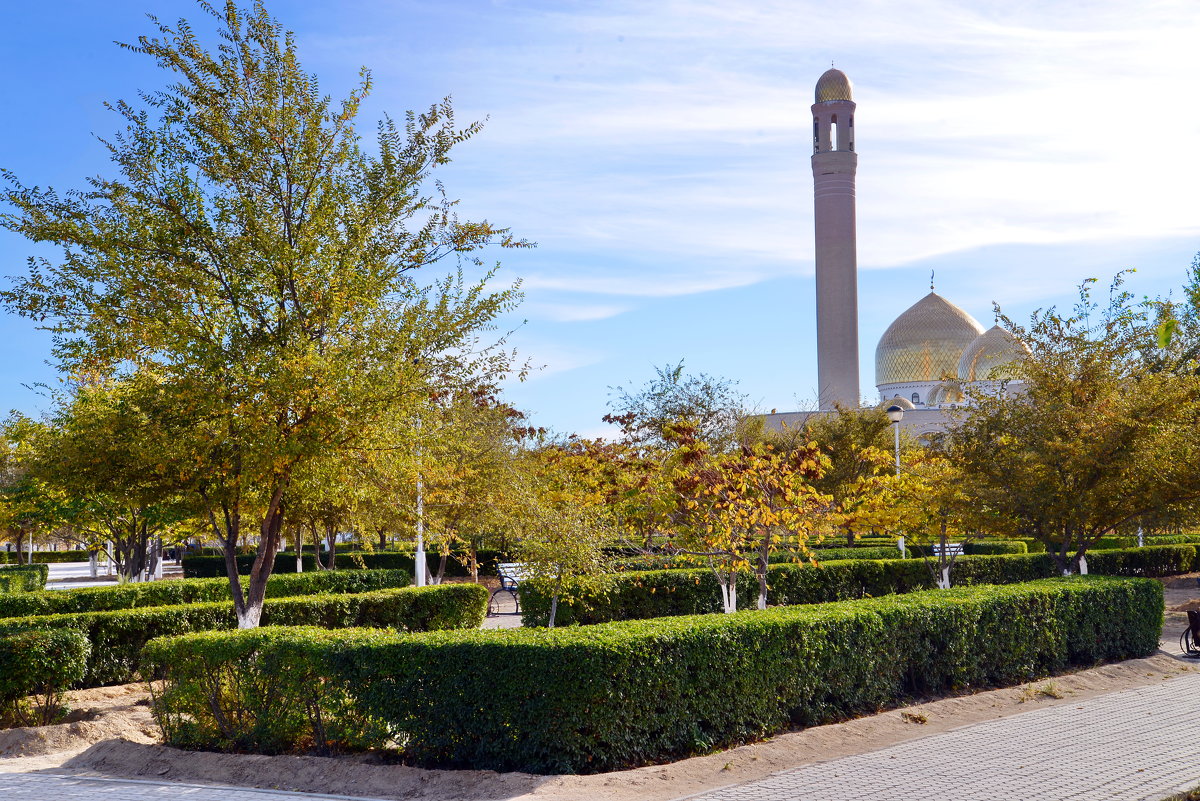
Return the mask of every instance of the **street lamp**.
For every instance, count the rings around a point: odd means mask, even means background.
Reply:
[[[896,476],[900,476],[901,468],[899,442],[899,424],[903,418],[904,414],[904,410],[898,405],[892,405],[885,411],[889,421],[894,425],[895,457]]]
[[[896,476],[899,478],[901,471],[899,443],[899,425],[904,415],[904,409],[898,405],[892,405],[886,410],[886,414],[894,429],[895,457]],[[904,536],[900,535],[897,542],[898,548],[903,558],[907,557]]]

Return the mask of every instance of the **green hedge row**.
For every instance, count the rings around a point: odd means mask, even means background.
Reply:
[[[434,587],[394,589],[363,593],[268,599],[264,604],[261,623],[268,626],[309,625],[332,629],[356,627],[382,627],[412,631],[424,631],[451,628],[479,628],[486,614],[488,591],[479,584],[452,584]],[[99,686],[133,681],[140,668],[140,654],[144,645],[152,638],[190,632],[229,629],[237,627],[232,602],[138,608],[113,611],[0,619],[0,635],[37,629],[74,629],[84,632],[92,646],[82,686]]]
[[[705,558],[682,555],[677,556],[663,555],[642,555],[614,561],[611,566],[614,571],[632,571],[688,569],[706,566]],[[818,548],[810,552],[813,559],[821,562],[850,559],[892,559],[900,557],[898,548],[892,547]],[[769,556],[769,563],[774,564],[796,563],[802,558],[793,553],[778,552]]]
[[[304,629],[194,636],[151,642],[146,655],[168,678],[154,709],[172,745],[277,752],[305,747],[383,747],[389,740],[402,743],[404,759],[425,766],[547,773],[612,771],[675,759],[877,710],[910,697],[1027,681],[1082,665],[1147,655],[1157,648],[1163,608],[1162,587],[1154,581],[1077,576],[1002,587],[963,588],[852,602],[549,630],[446,632],[402,637],[374,631],[328,633]],[[213,710],[238,723],[222,730]],[[293,676],[266,689],[264,677]]]
[[[414,553],[386,551],[382,552],[356,552],[338,553],[335,558],[336,567],[341,570],[368,569],[398,569],[413,574],[415,567]],[[182,563],[185,578],[206,578],[226,576],[224,556],[183,556]],[[496,562],[503,561],[502,554],[496,551],[481,551],[478,556],[481,575],[496,575]],[[470,575],[465,556],[452,555],[447,561],[445,577],[465,577]],[[275,556],[273,573],[296,573],[296,557],[294,553],[282,552]],[[256,557],[252,554],[236,556],[239,573],[248,575]],[[302,553],[301,559],[304,572],[318,572],[315,557],[312,553]],[[427,552],[427,567],[431,572],[436,573],[439,557]]]
[[[44,590],[48,577],[49,567],[44,564],[6,566],[0,567],[0,598],[11,594],[19,594]]]
[[[83,678],[91,645],[82,632],[69,629],[21,631],[0,637],[0,717],[20,725],[31,726],[55,723],[63,709],[63,692]],[[34,697],[36,709],[29,704],[28,697]]]
[[[721,612],[719,585],[711,569],[705,568],[620,573],[605,578],[599,590],[574,600],[560,599],[555,625],[608,623],[614,621]],[[933,574],[923,558],[900,560],[851,560],[810,564],[782,564],[768,568],[769,604],[777,606],[820,603],[911,592],[936,587]],[[1087,555],[1090,574],[1117,576],[1156,577],[1188,572],[1198,567],[1196,546],[1156,546],[1136,549],[1091,552]],[[958,556],[951,575],[952,585],[1009,584],[1054,577],[1059,573],[1048,554]],[[524,626],[546,626],[551,598],[537,581],[522,584],[521,599]],[[751,608],[757,601],[758,585],[752,574],[747,573],[738,578],[738,608]]]
[[[1017,540],[981,540],[962,543],[964,555],[992,555],[1025,554],[1030,552],[1028,546],[1025,542]],[[933,555],[934,550],[931,544],[914,545],[907,545],[907,550],[911,556],[920,556]]]
[[[51,563],[80,562],[89,560],[91,552],[87,550],[62,550],[58,551],[34,551],[32,563],[40,563],[44,564]],[[6,563],[15,564],[28,558],[27,552],[22,552],[19,559],[16,551],[8,552],[0,550],[0,564]]]
[[[228,578],[174,580],[127,584],[118,586],[37,592],[0,596],[0,619],[21,616],[78,613],[220,601],[231,598]],[[357,593],[409,586],[412,582],[411,574],[401,570],[348,570],[295,574],[273,575],[268,580],[267,596],[271,598],[308,595],[323,593]]]

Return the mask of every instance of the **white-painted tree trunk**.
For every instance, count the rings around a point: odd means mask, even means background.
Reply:
[[[255,605],[248,605],[242,612],[238,614],[238,629],[250,629],[259,627],[262,610],[262,603]]]
[[[898,537],[897,546],[902,558],[907,558],[905,538],[903,535]]]
[[[941,570],[940,577],[938,581],[938,587],[941,589],[948,589],[951,587],[950,580],[950,571],[949,567],[943,567]]]
[[[728,581],[721,583],[722,600],[724,613],[732,613],[737,611],[736,584],[736,577],[731,574]]]
[[[1080,557],[1079,564],[1079,569],[1080,575],[1088,575],[1088,568],[1087,564],[1086,555]]]
[[[99,573],[98,556],[96,551],[91,551],[89,554],[89,572],[91,578],[97,578]]]

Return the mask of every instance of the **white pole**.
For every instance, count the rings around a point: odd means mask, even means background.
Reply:
[[[423,540],[424,528],[423,514],[424,510],[423,497],[423,481],[418,473],[416,485],[417,521],[417,549],[415,554],[414,575],[416,587],[426,587],[426,568],[424,544]]]
[[[154,579],[159,580],[163,579],[163,555],[164,551],[161,537],[157,537],[155,541],[154,549],[156,558],[155,562]]]
[[[899,477],[901,472],[901,467],[899,441],[899,421],[893,423],[895,438],[895,458],[896,476]]]
[[[1139,548],[1144,547],[1144,537],[1143,528],[1139,525],[1137,532],[1137,540]]]

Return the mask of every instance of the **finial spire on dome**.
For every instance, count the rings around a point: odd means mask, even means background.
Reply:
[[[930,285],[930,290],[935,292],[935,280],[934,282],[935,271],[931,270]]]

